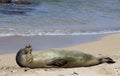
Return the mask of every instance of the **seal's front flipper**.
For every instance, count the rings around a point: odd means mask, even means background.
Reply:
[[[54,58],[50,60],[47,65],[50,66],[62,67],[63,66],[66,64],[67,64],[68,61],[62,58]]]

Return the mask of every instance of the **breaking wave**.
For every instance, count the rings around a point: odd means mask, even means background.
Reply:
[[[39,32],[41,31],[37,32],[28,31],[26,32],[14,32],[16,31],[13,32],[13,29],[9,29],[12,30],[10,33],[9,31],[7,32],[0,33],[0,37],[14,36],[42,36],[51,35],[49,36],[56,35],[92,35],[105,34],[119,33],[120,33],[120,30],[116,31],[115,29],[115,31],[111,31],[107,30],[95,32],[60,32],[56,31],[52,32]]]

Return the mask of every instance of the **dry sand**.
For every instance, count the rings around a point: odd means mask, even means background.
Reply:
[[[90,67],[86,67],[70,68],[41,68],[33,69],[25,68],[21,68],[16,64],[15,59],[15,54],[10,54],[0,55],[0,76],[120,76],[120,34],[115,34],[111,35],[104,37],[97,41],[93,42],[87,43],[80,45],[64,48],[64,49],[75,50],[81,51],[92,54],[92,55],[97,56],[108,56],[112,58],[117,62],[113,64],[108,64],[106,63]]]

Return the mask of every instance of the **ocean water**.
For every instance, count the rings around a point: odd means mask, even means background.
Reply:
[[[0,37],[7,36],[27,36],[46,35],[87,35],[100,34],[113,33],[120,32],[120,0],[32,0],[34,1],[30,0],[34,3],[30,5],[20,5],[12,3],[10,4],[0,4]]]

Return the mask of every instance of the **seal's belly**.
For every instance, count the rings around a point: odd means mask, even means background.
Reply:
[[[87,66],[92,64],[90,63],[92,60],[97,61],[93,56],[87,54],[75,52],[72,52],[68,51],[70,52],[66,51],[57,51],[53,50],[51,51],[47,51],[34,56],[33,57],[33,62],[29,65],[34,68],[38,67],[36,68],[43,67],[76,67],[80,66],[78,67],[83,66]],[[62,62],[61,61],[60,63],[61,59],[63,59]],[[95,63],[96,65],[96,62]],[[64,65],[61,65],[62,64]],[[62,66],[59,66],[60,65]]]

